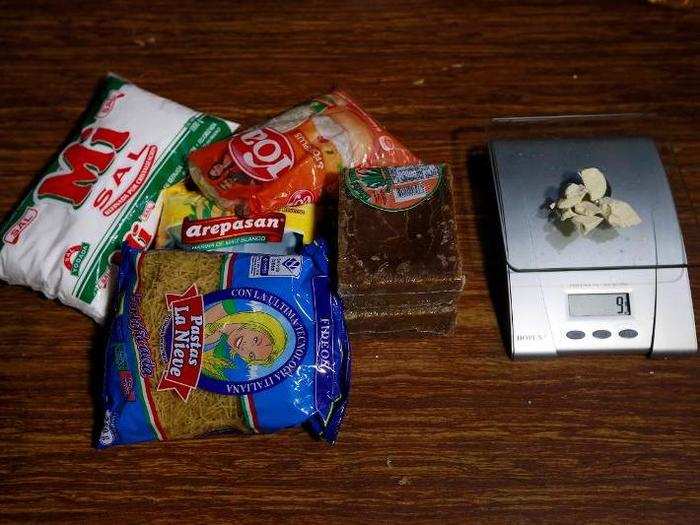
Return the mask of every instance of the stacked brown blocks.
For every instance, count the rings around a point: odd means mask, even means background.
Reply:
[[[458,250],[451,174],[443,165],[443,177],[435,192],[410,209],[393,211],[372,207],[351,194],[346,187],[341,187],[339,208],[338,281],[339,292],[343,300],[348,331],[353,334],[449,333],[454,327],[456,315],[455,304],[464,284],[460,254]]]

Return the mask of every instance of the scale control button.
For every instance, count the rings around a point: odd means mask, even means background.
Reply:
[[[585,337],[585,333],[581,331],[575,330],[571,330],[573,331],[569,331],[566,333],[566,337],[570,339],[582,339]]]
[[[619,332],[619,336],[623,338],[634,338],[638,336],[638,332],[636,330],[630,329],[624,329]]]
[[[610,337],[611,336],[611,332],[607,330],[597,330],[592,333],[593,337],[600,339],[605,339]]]

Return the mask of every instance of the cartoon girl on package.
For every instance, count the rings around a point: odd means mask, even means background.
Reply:
[[[205,311],[205,334],[202,373],[209,377],[223,381],[246,381],[251,379],[251,368],[255,366],[271,366],[283,352],[287,343],[287,335],[279,320],[268,313],[260,311],[236,311],[232,304],[219,303]]]

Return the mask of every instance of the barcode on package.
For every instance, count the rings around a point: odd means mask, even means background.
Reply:
[[[249,278],[275,277],[298,277],[301,271],[302,265],[302,257],[298,255],[255,255],[250,258],[249,274]]]
[[[394,199],[398,202],[403,202],[426,196],[428,192],[427,192],[423,183],[421,181],[413,184],[394,187],[393,192]]]

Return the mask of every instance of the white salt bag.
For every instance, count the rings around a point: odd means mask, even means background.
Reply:
[[[147,248],[155,236],[160,212],[159,193],[165,188],[183,179],[186,174],[186,161],[189,151],[229,136],[239,125],[200,113],[148,92],[114,75],[108,75],[83,117],[80,127],[42,173],[41,178],[0,228],[0,278],[12,284],[28,286],[79,310],[101,323],[106,316],[119,252],[123,242],[138,248]]]

